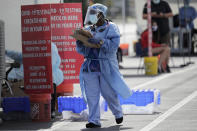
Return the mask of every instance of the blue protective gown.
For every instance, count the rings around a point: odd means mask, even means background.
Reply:
[[[85,100],[86,100],[89,107],[89,119],[88,121],[98,125],[100,125],[100,113],[99,106],[100,92],[104,98],[107,102],[112,112],[115,116],[115,118],[119,118],[122,117],[122,111],[118,98],[118,94],[122,96],[124,98],[131,96],[131,91],[126,84],[123,79],[122,75],[120,74],[117,59],[116,53],[119,46],[120,40],[120,35],[118,27],[113,23],[111,22],[106,22],[103,26],[97,27],[96,26],[95,31],[91,31],[89,26],[87,29],[88,30],[92,33],[93,37],[97,39],[103,40],[103,44],[98,52],[98,57],[91,58],[90,52],[91,53],[92,53],[92,49],[84,46],[83,45],[80,41],[77,41],[77,52],[83,55],[86,59],[82,65],[81,67],[80,76],[80,86]],[[93,61],[98,61],[100,66],[95,68],[98,70],[92,72],[91,66]],[[93,64],[97,65],[97,63],[93,62]],[[95,52],[94,55],[92,56],[95,56]]]
[[[186,26],[186,18],[188,20],[188,24],[191,30],[192,29],[194,28],[194,23],[193,22],[196,17],[197,17],[197,13],[195,9],[196,8],[194,8],[190,6],[188,7],[181,7],[179,11],[180,13],[179,17],[180,15],[181,24],[180,22],[181,26],[187,27]]]

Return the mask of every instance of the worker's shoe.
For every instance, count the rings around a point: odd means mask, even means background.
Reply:
[[[121,124],[123,121],[123,117],[119,117],[121,118],[116,118],[116,122],[117,124]]]
[[[86,128],[100,128],[101,126],[100,125],[96,125],[96,124],[89,122],[91,123],[87,123],[86,126]]]
[[[164,73],[165,72],[161,66],[159,66],[158,69],[158,74]]]
[[[170,68],[167,64],[166,66],[166,72],[169,73],[171,72]]]
[[[159,69],[158,67],[158,74],[164,73],[163,69]]]
[[[54,119],[56,114],[55,115],[55,111],[52,111],[51,114],[51,118]]]

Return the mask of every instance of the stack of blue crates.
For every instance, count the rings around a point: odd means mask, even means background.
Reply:
[[[158,93],[156,100],[156,104],[159,105],[161,104],[161,97],[160,99],[161,95],[159,90]]]
[[[132,104],[138,106],[145,106],[153,102],[154,102],[154,92],[151,90],[132,90],[133,93],[129,98],[125,99],[120,96],[119,97],[120,103],[121,105],[128,104]]]
[[[132,90],[133,93],[129,98],[125,99],[120,96],[119,95],[120,104],[123,105],[133,105],[131,104],[138,106],[142,106],[144,107],[151,103],[160,104],[160,93],[158,92],[156,100],[155,97],[155,91],[159,91],[158,90],[154,90],[150,89],[148,90]],[[61,96],[59,97],[58,98],[58,110],[59,112],[66,111],[72,111],[74,113],[79,113],[84,110],[87,109],[87,105],[82,97],[72,96]],[[104,110],[105,111],[107,111],[107,104],[105,101]]]
[[[126,104],[133,104],[137,106],[145,106],[151,103],[154,103],[158,105],[160,104],[160,94],[159,90],[153,89],[139,89],[137,90],[132,90],[132,94],[133,93],[129,98],[125,99],[120,96],[119,97],[120,103],[121,105]],[[157,94],[154,93],[158,92],[157,93]],[[154,96],[157,95],[156,97]]]
[[[120,104],[123,105],[133,105],[131,104],[138,106],[145,106],[151,103],[154,103],[158,105],[160,104],[160,94],[159,90],[153,89],[139,89],[137,90],[132,90],[132,94],[129,98],[125,98],[127,99],[120,97],[122,96],[118,96],[120,101]],[[156,91],[158,91],[158,93],[156,97],[156,99],[154,96]]]
[[[2,108],[3,106],[3,111],[6,113],[14,111],[30,112],[30,104],[29,97],[5,97],[4,99],[3,97]]]
[[[84,110],[87,109],[87,105],[83,98],[84,97],[70,96],[61,96],[59,97],[58,98],[58,112],[67,111],[72,111],[74,113],[82,113],[80,112]],[[107,105],[105,101],[104,105],[105,103],[104,107],[104,111],[107,111]]]
[[[58,110],[59,112],[66,111],[72,111],[74,113],[79,113],[84,110],[87,109],[87,106],[85,102],[82,97],[71,96],[67,97],[69,96],[60,96],[62,97],[58,97]]]

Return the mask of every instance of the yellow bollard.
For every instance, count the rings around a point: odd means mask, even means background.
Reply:
[[[150,57],[144,57],[145,72],[146,75],[157,75],[158,73],[158,57],[157,56],[154,56]]]

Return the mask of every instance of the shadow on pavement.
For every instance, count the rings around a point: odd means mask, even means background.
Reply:
[[[49,129],[53,124],[53,122],[39,122],[23,121],[5,121],[1,124],[0,129],[1,130],[36,130],[45,129]]]
[[[80,131],[119,131],[123,130],[134,129],[131,127],[121,127],[124,125],[116,125],[114,126],[107,127],[101,128],[97,128],[87,129],[83,129]]]
[[[6,115],[1,112],[0,113],[0,117],[3,118],[3,122],[0,126],[0,130],[19,130],[17,131],[26,130],[46,130],[50,128],[54,125],[55,122],[59,122],[64,121],[60,119],[62,118],[57,118],[50,120],[52,121],[47,122],[43,122],[35,121],[33,122],[30,118],[26,116],[26,114],[18,112],[11,112],[7,114]]]

